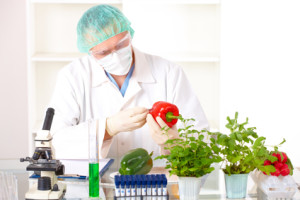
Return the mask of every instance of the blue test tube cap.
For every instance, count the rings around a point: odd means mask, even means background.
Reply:
[[[148,186],[150,187],[152,185],[151,176],[152,175],[146,175],[147,185]]]
[[[161,186],[160,185],[162,184],[162,180],[160,175],[158,173],[156,176],[157,185]]]
[[[123,189],[125,186],[125,179],[124,175],[121,175],[120,180],[120,184]]]
[[[151,181],[153,186],[155,186],[157,183],[156,177],[153,173],[151,176]]]
[[[137,175],[136,178],[136,183],[138,188],[140,188],[141,187],[142,179],[141,175]]]
[[[130,175],[131,182],[131,186],[135,186],[136,182],[136,180],[135,175]]]
[[[136,182],[141,182],[141,175],[136,175]]]
[[[119,175],[115,175],[114,179],[115,183],[115,184],[118,188],[120,185],[121,179],[120,181],[120,176]]]
[[[162,176],[162,183],[165,188],[167,185],[167,179],[164,173]]]
[[[146,180],[147,182],[146,177],[146,175],[142,175],[141,177],[142,181],[142,186],[145,186],[146,184]]]
[[[131,180],[130,175],[125,175],[125,181],[127,188],[128,186],[128,189],[131,184]]]

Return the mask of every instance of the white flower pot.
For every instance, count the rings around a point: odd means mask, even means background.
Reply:
[[[195,200],[199,199],[199,195],[201,187],[203,186],[208,175],[208,174],[206,175],[198,178],[194,177],[178,177],[179,181],[179,191],[180,199],[187,200]]]

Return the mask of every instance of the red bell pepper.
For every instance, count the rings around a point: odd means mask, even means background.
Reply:
[[[170,128],[177,123],[179,115],[179,111],[176,105],[167,102],[161,101],[157,101],[159,102],[154,103],[152,107],[149,111],[149,112],[153,117],[155,120],[156,122],[156,117],[160,117]]]

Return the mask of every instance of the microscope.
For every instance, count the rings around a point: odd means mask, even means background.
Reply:
[[[60,200],[64,197],[66,190],[66,184],[57,181],[57,176],[64,174],[64,165],[58,160],[54,160],[54,154],[52,150],[52,142],[51,144],[52,137],[50,131],[54,114],[54,108],[48,108],[46,114],[42,130],[38,131],[35,140],[35,151],[32,157],[21,158],[20,162],[28,161],[30,163],[25,170],[29,171],[33,171],[37,174],[41,173],[37,183],[33,184],[29,191],[25,195],[25,200],[32,200],[36,199],[43,200]]]

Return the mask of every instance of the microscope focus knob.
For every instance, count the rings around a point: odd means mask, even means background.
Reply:
[[[65,169],[64,165],[60,165],[56,171],[55,172],[55,173],[57,176],[62,175],[64,175]]]
[[[41,191],[47,190],[51,190],[51,178],[46,176],[44,177],[42,177],[38,178],[38,190],[43,190]]]
[[[57,184],[54,184],[53,187],[52,191],[59,191],[59,188]]]

